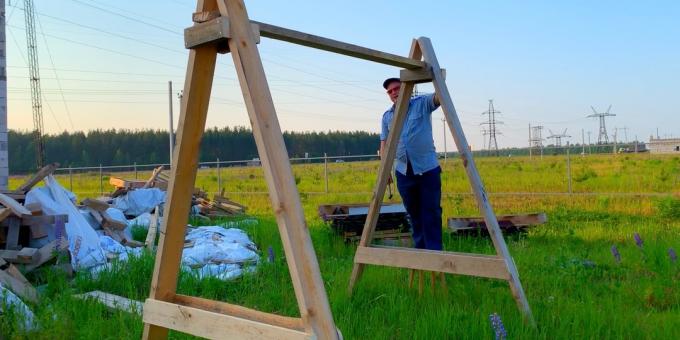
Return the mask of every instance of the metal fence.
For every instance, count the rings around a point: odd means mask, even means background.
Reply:
[[[108,189],[108,176],[127,176],[127,178],[144,179],[149,177],[141,173],[150,171],[160,166],[169,169],[170,165],[166,163],[150,164],[133,164],[129,165],[77,167],[60,168],[55,171],[56,174],[68,176],[68,188],[73,191],[74,187],[74,179],[79,180],[87,179],[88,187],[79,186],[81,193],[103,195]],[[622,196],[631,195],[652,196],[665,195],[669,193],[647,192],[579,192],[574,190],[574,180],[572,174],[572,157],[585,157],[589,155],[587,147],[573,146],[554,148],[544,148],[543,154],[553,160],[563,160],[565,168],[562,179],[565,184],[563,190],[552,192],[537,192],[529,190],[528,192],[490,192],[489,195],[523,195],[528,196],[551,195],[615,195]],[[362,161],[374,161],[378,159],[377,153],[373,155],[355,155],[294,158],[290,159],[292,165],[309,164],[323,164],[323,174],[322,181],[318,187],[300,191],[307,194],[322,194],[331,192],[329,188],[329,164]],[[212,169],[216,170],[217,193],[224,189],[223,176],[223,169],[239,167],[261,167],[260,160],[256,158],[248,160],[224,161],[217,159],[213,161],[199,163],[199,177],[201,169]],[[591,146],[589,150],[607,150],[607,154],[614,156],[620,153],[614,146],[598,145]],[[448,158],[457,158],[457,153],[440,154],[440,161],[445,163]],[[517,150],[507,149],[501,151],[506,154],[497,158],[513,160],[511,152]],[[362,192],[344,192],[332,189],[332,194],[370,194],[370,191]],[[475,157],[479,159],[490,156],[486,150],[475,151]],[[680,180],[680,171],[677,171],[672,180],[672,187],[676,187]],[[268,192],[264,190],[243,192],[230,192],[245,194],[264,194]],[[540,153],[534,152],[532,157],[539,160],[543,157]],[[98,182],[98,187],[93,187],[91,182]],[[455,195],[464,195],[469,194],[464,192]],[[97,178],[99,181],[92,181],[92,177]],[[572,151],[579,151],[575,156]],[[450,194],[444,191],[444,195]]]

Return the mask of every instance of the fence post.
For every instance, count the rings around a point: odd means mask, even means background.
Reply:
[[[73,191],[73,184],[72,169],[73,168],[69,167],[69,177],[70,189],[68,190]]]
[[[100,195],[103,195],[103,170],[102,165],[100,162],[99,168],[100,186]]]
[[[567,167],[568,187],[568,191],[571,196],[572,193],[572,179],[571,172],[570,155],[569,148],[567,148]]]
[[[218,191],[217,189],[218,194],[221,193],[222,186],[221,175],[220,160],[221,159],[217,158],[217,175],[218,187]]]
[[[134,162],[134,167],[135,179],[138,179],[138,171],[136,162]]]
[[[325,187],[325,193],[327,193],[329,192],[328,175],[328,162],[327,153],[324,153],[324,169]]]

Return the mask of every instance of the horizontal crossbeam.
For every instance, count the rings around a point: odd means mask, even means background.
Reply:
[[[220,313],[180,304],[151,299],[147,299],[144,306],[143,322],[210,339],[223,339],[230,334],[238,334],[238,339],[311,339],[310,335],[297,329],[291,329]]]
[[[184,32],[185,48],[190,49],[198,47],[207,44],[214,44],[223,45],[227,49],[227,39],[231,37],[229,25],[229,21],[227,17],[217,17],[208,21],[194,24],[193,26],[186,28]],[[259,43],[259,29],[257,24],[252,24],[251,26],[255,34],[256,43]]]
[[[387,266],[447,273],[483,277],[507,280],[510,278],[504,260],[494,255],[486,255],[438,251],[409,248],[387,247],[373,246],[367,247],[359,245],[355,257],[355,263]]]

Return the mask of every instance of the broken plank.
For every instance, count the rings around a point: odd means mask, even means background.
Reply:
[[[163,170],[163,166],[159,166],[153,170],[152,174],[148,180],[146,182],[142,188],[148,188],[152,186],[156,180],[156,179],[160,174]]]
[[[0,204],[1,204],[10,209],[11,209],[14,214],[21,217],[21,216],[26,215],[32,215],[31,212],[15,200],[7,195],[0,193]]]
[[[23,262],[21,263],[32,263],[36,262],[39,258],[40,254],[38,253],[38,249],[34,248],[24,247],[17,253],[17,259],[21,261]]]
[[[24,193],[28,191],[39,182],[44,178],[52,173],[59,167],[59,163],[54,163],[46,165],[42,168],[32,177],[23,184],[18,187],[14,192],[17,193]]]
[[[17,295],[21,297],[26,300],[33,302],[37,302],[38,298],[37,292],[34,287],[29,284],[25,283],[18,279],[12,276],[5,271],[0,271],[0,282],[9,289]]]
[[[27,273],[33,270],[54,258],[59,251],[67,249],[68,241],[64,238],[60,241],[55,239],[38,250],[39,256],[36,262],[26,265],[24,268]]]
[[[7,238],[6,240],[5,249],[10,250],[20,249],[18,244],[19,240],[20,228],[20,223],[18,217],[12,216],[6,219],[8,225]]]
[[[140,315],[142,314],[143,306],[141,302],[116,295],[100,291],[92,291],[86,293],[75,295],[73,296],[79,299],[86,300],[94,300],[99,302],[112,309],[124,311]]]
[[[2,221],[6,219],[6,218],[12,214],[12,210],[8,208],[1,208],[0,211],[0,221]]]
[[[110,206],[109,204],[103,201],[96,199],[92,199],[88,198],[80,202],[84,205],[97,211],[106,211]]]
[[[154,212],[150,220],[150,222],[145,243],[146,248],[150,250],[153,250],[153,248],[155,241],[158,227],[159,209],[161,209],[157,206],[154,210]]]
[[[101,216],[103,220],[102,225],[104,227],[106,227],[117,230],[122,230],[126,228],[127,227],[127,223],[119,221],[113,218],[105,211],[100,211]]]

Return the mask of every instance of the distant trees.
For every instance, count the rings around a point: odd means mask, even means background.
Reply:
[[[94,130],[87,132],[64,132],[60,134],[45,136],[45,145],[48,162],[59,162],[62,167],[73,167],[107,165],[167,163],[169,158],[167,131],[157,130],[111,130]],[[379,135],[361,131],[349,132],[328,132],[284,132],[284,140],[290,157],[304,157],[306,152],[311,157],[319,157],[326,153],[330,156],[349,155],[374,154],[379,147]],[[258,155],[252,131],[245,127],[207,128],[203,137],[200,152],[200,161],[213,161],[218,158],[223,161],[252,159]],[[35,168],[35,153],[32,132],[26,132],[9,130],[9,167],[12,174],[29,172]]]

